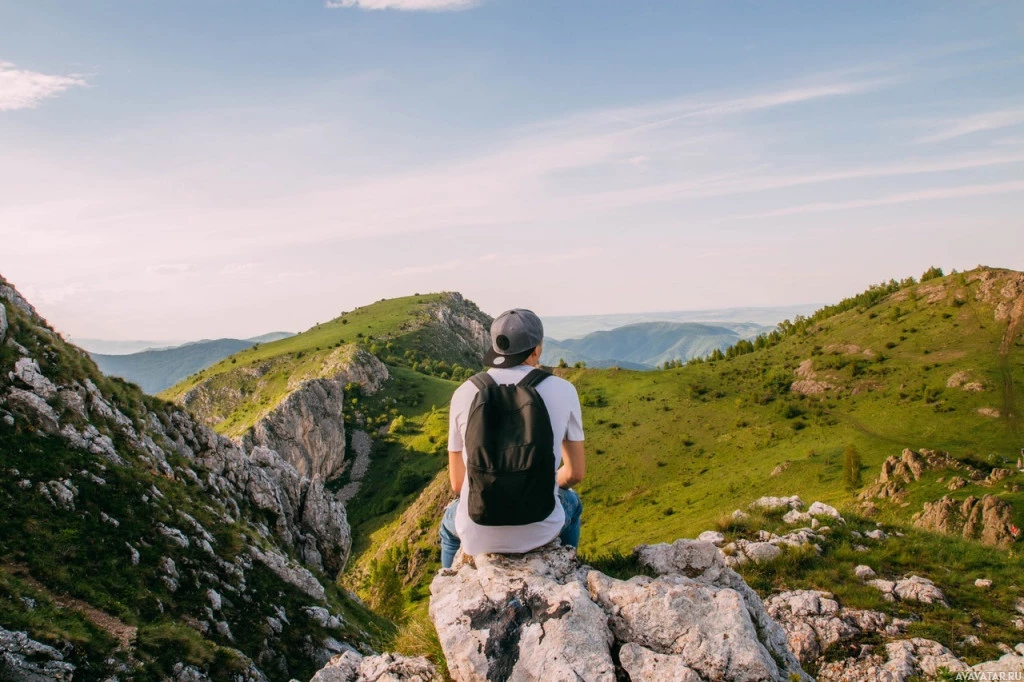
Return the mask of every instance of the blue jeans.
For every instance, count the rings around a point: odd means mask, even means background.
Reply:
[[[559,500],[565,513],[565,522],[559,537],[563,545],[578,547],[580,537],[581,515],[583,506],[580,497],[575,491],[559,488],[558,493]],[[440,530],[441,546],[441,560],[443,568],[450,568],[461,543],[456,531],[455,519],[459,500],[455,499],[446,509],[442,521]]]

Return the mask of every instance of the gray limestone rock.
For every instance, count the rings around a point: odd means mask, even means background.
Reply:
[[[316,673],[310,682],[441,682],[441,676],[427,659],[420,657],[408,657],[397,654],[385,654],[373,656],[363,656],[353,651],[347,651],[330,659],[326,666]]]
[[[872,634],[876,633],[895,634],[901,631],[900,627],[887,625],[887,616],[880,612],[842,608],[831,593],[811,590],[796,590],[771,596],[765,602],[768,613],[786,631],[788,644],[802,664],[813,662],[833,644],[861,634]]]
[[[24,357],[17,360],[14,369],[8,374],[11,380],[19,382],[44,400],[48,400],[56,396],[57,390],[54,384],[42,373],[37,361],[32,358]]]
[[[647,648],[634,643],[628,643],[622,647],[619,653],[621,666],[634,682],[659,682],[670,679],[674,682],[705,682],[700,674],[688,666],[681,657],[677,656],[657,653]]]
[[[6,405],[8,409],[24,417],[37,426],[45,433],[52,434],[57,433],[59,429],[59,423],[57,415],[51,406],[41,397],[33,392],[13,387],[9,387],[6,396]]]
[[[833,662],[824,663],[819,670],[818,682],[905,682],[911,679],[934,679],[940,668],[946,668],[950,673],[965,672],[969,667],[951,653],[947,648],[935,641],[919,638],[887,642],[884,649],[884,655],[875,653],[857,658],[849,658]]]
[[[563,679],[614,680],[616,672],[609,652],[618,648],[622,668],[634,680],[684,679],[775,680],[808,679],[786,643],[786,634],[768,615],[760,599],[739,575],[726,566],[720,551],[711,543],[682,539],[675,543],[636,547],[635,554],[641,563],[663,575],[657,578],[640,576],[624,582],[579,565],[571,548],[549,546],[524,555],[486,555],[470,558],[458,555],[454,568],[440,572],[431,585],[430,615],[437,629],[453,677],[456,681],[493,679],[532,680]]]
[[[799,496],[782,497],[766,496],[759,498],[750,504],[750,508],[756,509],[773,510],[782,509],[797,510],[802,509],[804,505]]]
[[[907,601],[916,601],[928,604],[939,604],[949,607],[942,591],[930,580],[914,575],[908,578],[896,582],[893,591],[900,600]]]
[[[605,613],[590,597],[579,575],[579,567],[572,548],[549,545],[534,552],[521,555],[481,555],[471,559],[460,554],[453,569],[442,570],[431,583],[430,615],[437,629],[452,677],[459,682],[495,679],[539,680],[584,679],[599,682],[615,682],[615,671],[610,651],[612,640]]]
[[[0,679],[12,682],[72,682],[76,668],[71,663],[65,662],[62,654],[54,648],[31,639],[25,632],[9,631],[0,626]]]
[[[285,556],[272,552],[266,552],[257,547],[252,546],[248,549],[252,557],[268,568],[281,579],[291,584],[309,596],[318,601],[324,601],[326,594],[323,586],[317,580],[314,575],[304,568],[289,561]]]

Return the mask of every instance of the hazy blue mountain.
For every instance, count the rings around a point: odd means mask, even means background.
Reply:
[[[255,343],[268,343],[296,335],[294,333],[278,331],[268,333],[247,339],[247,341]]]
[[[547,365],[554,366],[558,364],[560,359],[571,365],[581,361],[589,368],[603,368],[618,367],[623,369],[646,370],[654,369],[653,365],[606,358],[599,359],[588,356],[572,348],[573,340],[565,343],[549,338],[545,338],[542,357],[542,362]]]
[[[108,375],[120,377],[137,384],[147,393],[154,394],[172,386],[186,377],[207,367],[232,354],[248,348],[258,343],[265,343],[292,336],[289,332],[273,332],[249,339],[222,339],[197,341],[174,347],[120,355],[89,353],[102,372]]]
[[[649,322],[628,325],[608,331],[597,331],[578,339],[561,340],[545,339],[544,352],[542,360],[545,364],[554,365],[564,358],[569,365],[580,360],[586,362],[589,367],[614,366],[637,368],[653,368],[668,360],[687,360],[694,357],[706,356],[716,349],[724,349],[745,336],[730,328],[693,323]]]
[[[115,340],[91,338],[83,338],[69,337],[68,341],[91,354],[95,353],[107,355],[124,355],[142,352],[148,350],[161,350],[180,346],[189,342],[185,340]]]
[[[546,335],[554,339],[577,339],[596,331],[608,331],[628,325],[651,322],[699,323],[739,330],[741,338],[752,338],[762,331],[773,329],[780,322],[786,319],[792,320],[796,315],[809,315],[822,306],[817,304],[801,304],[781,307],[750,307],[700,310],[567,316],[547,316],[543,318]],[[749,328],[757,327],[757,331],[750,333]],[[748,328],[740,331],[740,326]]]

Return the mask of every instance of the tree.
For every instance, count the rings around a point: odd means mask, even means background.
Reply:
[[[563,369],[568,367],[568,365],[565,359],[564,358],[560,358],[557,367]]]
[[[844,478],[845,487],[849,490],[853,490],[858,488],[862,485],[861,470],[861,461],[860,456],[854,445],[850,444],[845,447],[843,456]]]
[[[404,616],[405,602],[402,575],[408,560],[409,549],[407,543],[386,550],[382,558],[371,560],[363,584],[363,596],[369,604],[377,613],[394,621],[400,620]]]

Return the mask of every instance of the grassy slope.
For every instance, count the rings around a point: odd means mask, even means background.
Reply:
[[[941,449],[993,465],[1010,463],[1019,447],[1011,421],[981,416],[977,408],[1002,406],[1000,345],[1007,323],[994,320],[993,304],[974,300],[977,286],[956,275],[907,287],[878,304],[841,313],[770,348],[731,359],[657,372],[614,370],[559,370],[582,394],[587,437],[588,475],[581,487],[585,505],[581,552],[597,565],[613,572],[635,544],[673,540],[721,526],[736,534],[721,517],[761,495],[800,494],[808,502],[816,499],[851,509],[857,494],[844,486],[842,451],[852,444],[861,456],[863,483],[873,480],[883,459],[907,447]],[[908,529],[906,538],[872,544],[867,552],[855,552],[849,533],[838,533],[821,559],[791,555],[773,567],[746,567],[743,573],[760,590],[811,588],[835,591],[845,604],[917,618],[910,632],[955,645],[965,635],[975,631],[990,643],[975,648],[958,646],[957,653],[977,661],[994,654],[994,639],[1010,640],[1016,577],[1024,567],[1017,553],[991,550],[975,543]],[[420,476],[443,469],[446,411],[409,412],[405,432],[395,435],[369,473],[373,482],[352,507],[357,537],[349,573],[349,583],[358,586],[374,560],[388,562],[407,579],[405,590],[413,629],[422,629],[426,585],[437,566],[436,532],[445,474],[427,489],[431,504],[414,503],[416,494],[393,496],[382,513],[371,490],[390,485],[412,467]],[[857,563],[868,563],[888,578],[915,571],[942,583],[957,608],[952,614],[930,607],[887,604],[852,576]],[[872,528],[878,519],[905,527],[922,502],[947,492],[932,473],[910,491],[908,508],[883,505],[879,518],[867,520],[851,516],[851,528]],[[839,387],[818,397],[786,392],[801,363],[811,358],[817,379]],[[987,385],[978,394],[945,387],[949,376],[962,369]],[[954,496],[999,494],[1024,511],[1024,494],[969,485]],[[1006,360],[1017,383],[1024,354],[1018,339]],[[992,577],[1003,590],[987,596],[972,586],[976,577]],[[433,645],[427,637],[412,638],[409,653],[431,653]],[[456,384],[444,381],[431,401],[439,407]],[[765,519],[763,527],[781,526],[777,519]],[[779,464],[786,468],[780,475],[770,476]]]
[[[344,363],[358,345],[380,344],[379,354],[403,351],[412,344],[406,337],[415,334],[429,305],[444,301],[445,294],[429,294],[381,301],[346,313],[292,337],[254,347],[233,355],[190,377],[160,395],[166,399],[181,403],[187,393],[202,384],[213,394],[212,404],[203,406],[200,415],[211,421],[217,431],[229,436],[240,436],[273,408],[302,381],[320,376],[330,368]],[[391,352],[385,347],[391,341]]]
[[[68,447],[59,437],[43,437],[20,416],[13,425],[0,422],[0,624],[61,648],[69,641],[66,657],[78,667],[81,679],[101,679],[111,672],[105,661],[109,658],[129,660],[112,636],[74,608],[59,608],[61,599],[79,599],[109,618],[138,629],[133,656],[142,667],[133,673],[132,680],[164,679],[181,660],[209,670],[214,680],[231,680],[239,662],[228,646],[255,655],[266,635],[265,617],[283,607],[292,623],[278,650],[290,673],[268,671],[272,680],[313,674],[306,638],[323,630],[302,608],[310,599],[257,564],[247,575],[249,590],[241,600],[226,592],[221,617],[231,625],[233,641],[216,633],[200,634],[194,627],[208,602],[206,587],[190,580],[197,565],[227,581],[226,573],[194,544],[183,549],[156,530],[157,523],[180,527],[185,512],[211,531],[218,559],[230,563],[250,545],[266,545],[247,516],[236,524],[223,522],[224,505],[188,478],[165,476],[137,457],[115,433],[114,443],[126,466],[115,466],[94,454]],[[89,380],[144,433],[143,405],[153,415],[166,420],[172,407],[121,380],[103,376],[87,355],[62,342],[56,334],[39,326],[10,304],[6,308],[11,325],[8,335],[38,359],[43,373],[60,385]],[[332,611],[345,617],[345,631],[352,643],[366,639],[364,629],[380,635],[391,627],[323,578]],[[43,481],[70,480],[78,490],[74,509],[55,509],[36,489]],[[154,568],[162,557],[172,557],[183,577],[178,591],[171,591]],[[21,354],[6,343],[0,346],[0,376],[6,377]],[[86,424],[58,402],[61,419],[82,429]],[[139,565],[132,564],[126,542],[140,551]],[[188,466],[189,462],[171,453],[168,461],[176,467]],[[107,425],[94,423],[105,434]],[[102,520],[108,514],[117,524]]]
[[[1007,324],[994,321],[992,305],[967,297],[966,305],[953,304],[954,291],[967,288],[955,276],[927,282],[871,308],[844,312],[804,335],[791,336],[774,347],[727,360],[655,373],[576,370],[568,374],[586,401],[598,404],[583,408],[589,453],[587,479],[580,488],[586,502],[583,539],[597,550],[625,550],[639,543],[692,535],[711,526],[717,516],[761,495],[794,494],[842,506],[854,500],[843,484],[842,453],[847,444],[857,448],[870,479],[887,456],[899,453],[905,447],[947,450],[956,455],[1014,461],[1021,445],[1009,421],[979,415],[977,408],[1002,407],[999,347]],[[799,364],[811,358],[819,378],[841,387],[818,397],[781,392],[766,404],[757,404],[784,379],[793,380]],[[978,394],[945,387],[949,376],[964,369],[988,388]],[[951,291],[942,299],[931,303],[914,291],[942,283]],[[1023,352],[1019,342],[1011,347],[1009,360],[1018,383]],[[828,348],[834,344],[871,348],[875,357]],[[1024,509],[1024,494],[1003,492],[1020,509]],[[769,476],[775,467],[788,461],[789,467],[777,477]]]

